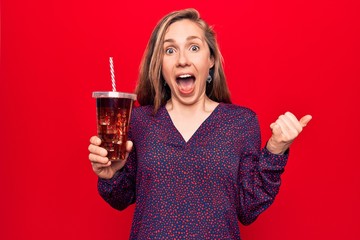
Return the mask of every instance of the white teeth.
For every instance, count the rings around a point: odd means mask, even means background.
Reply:
[[[178,77],[183,78],[187,78],[192,76],[189,74],[183,74],[185,75],[181,75]]]

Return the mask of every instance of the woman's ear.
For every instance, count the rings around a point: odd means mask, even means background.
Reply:
[[[210,64],[209,68],[213,68],[215,61],[214,57],[212,56],[210,56]]]

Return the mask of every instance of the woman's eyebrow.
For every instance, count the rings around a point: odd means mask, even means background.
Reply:
[[[198,39],[202,41],[202,38],[201,38],[197,36],[190,36],[186,38],[188,39],[186,40],[189,40]]]
[[[202,38],[201,38],[197,36],[188,36],[186,39],[187,41],[195,39],[199,39],[199,40],[203,41]],[[165,38],[164,43],[170,42],[171,43],[175,42],[175,40],[170,38],[171,39],[166,39]]]
[[[171,39],[166,39],[165,38],[164,43],[170,42],[171,43],[175,42],[175,40]]]

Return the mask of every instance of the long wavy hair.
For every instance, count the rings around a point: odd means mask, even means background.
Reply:
[[[212,78],[211,82],[206,84],[206,94],[212,101],[227,103],[231,103],[229,90],[227,84],[223,68],[223,59],[218,46],[215,33],[212,28],[201,18],[197,10],[191,8],[172,12],[162,18],[155,27],[152,33],[143,56],[140,67],[139,77],[135,91],[140,105],[154,105],[154,113],[156,113],[161,106],[165,105],[167,101],[171,98],[171,92],[169,87],[164,85],[165,81],[162,75],[162,66],[164,51],[163,52],[164,37],[169,26],[175,22],[186,19],[190,20],[196,23],[204,32],[205,39],[209,47],[210,55],[214,60],[214,65],[209,72]]]

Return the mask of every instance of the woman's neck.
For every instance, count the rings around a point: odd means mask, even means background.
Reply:
[[[175,99],[170,99],[165,106],[174,125],[185,141],[187,142],[206,119],[208,118],[218,105],[219,103],[213,101],[207,97],[190,105],[183,104]]]
[[[169,112],[174,112],[179,113],[184,116],[194,117],[194,115],[206,113],[210,113],[215,109],[218,104],[218,103],[210,99],[206,96],[194,103],[189,105],[184,104],[180,102],[175,99],[171,99],[167,102],[166,107],[166,108]]]

